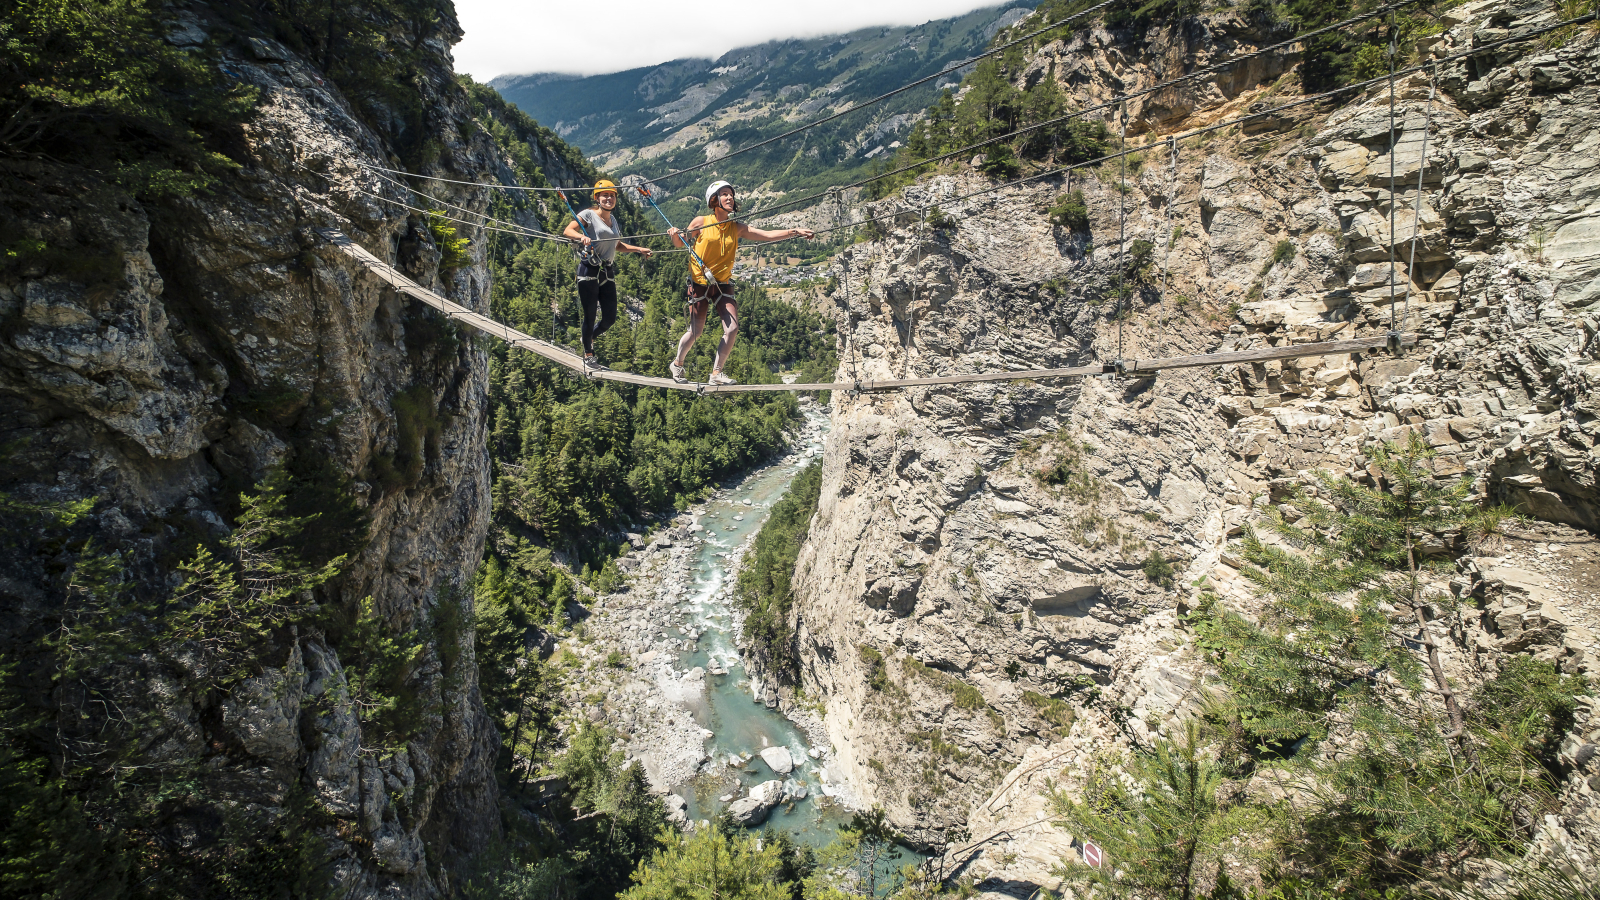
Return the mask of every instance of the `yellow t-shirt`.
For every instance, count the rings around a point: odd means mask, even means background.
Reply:
[[[710,220],[700,229],[694,248],[695,252],[711,270],[716,280],[720,282],[731,282],[734,262],[739,244],[739,223],[733,220],[717,223],[713,217],[706,217]],[[689,269],[695,283],[704,285],[706,281],[704,275],[691,259]]]

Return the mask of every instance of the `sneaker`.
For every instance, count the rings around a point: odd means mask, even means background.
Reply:
[[[609,370],[609,367],[599,360],[595,353],[590,352],[585,354],[584,359],[585,364],[588,368],[600,370]]]
[[[675,382],[682,383],[687,383],[686,367],[673,363],[669,365],[671,376]]]
[[[714,371],[707,382],[712,385],[734,385],[739,382],[729,377],[720,371]]]

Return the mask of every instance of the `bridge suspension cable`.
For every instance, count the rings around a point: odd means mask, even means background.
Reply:
[[[1232,65],[1279,51],[1313,37],[1369,20],[1426,0],[1398,0],[1367,12],[1298,35],[1276,44],[1224,60],[1144,89],[1115,97],[1106,103],[979,142],[845,187],[855,187],[925,165],[955,156],[1093,112],[1114,108],[1120,103],[1217,72]],[[874,104],[933,79],[952,72],[1109,6],[1114,0],[1106,1],[934,74],[909,83],[851,108],[735,150],[711,160],[648,179],[652,184],[710,167],[730,158],[788,138]],[[498,183],[453,180],[404,171],[372,166],[391,173],[452,183],[508,190],[537,191],[557,191],[563,188],[509,186]],[[813,202],[816,196],[782,205],[778,208]],[[629,239],[652,235],[633,235]]]
[[[1391,76],[1386,73],[1376,77],[1315,94],[1303,96],[1276,106],[1167,136],[1167,140],[1177,142],[1270,116],[1275,113],[1386,83]],[[1591,13],[1562,21],[1410,67],[1396,70],[1394,76],[1399,77],[1434,69],[1439,65],[1537,38],[1564,28],[1597,20],[1597,14]],[[1082,162],[1057,167],[947,199],[942,202],[952,203],[1028,182],[1068,173],[1076,169],[1094,167],[1132,153],[1143,152],[1145,146],[1110,154]],[[564,237],[528,230],[519,225],[515,231],[444,216],[447,220],[472,227],[524,237],[567,242]],[[814,234],[824,234],[858,227],[868,223],[897,217],[902,214],[897,211],[867,217],[840,225],[814,229]],[[838,188],[833,188],[821,196],[836,195],[840,190],[862,186],[910,169],[927,165],[940,160],[936,157],[893,172],[884,173]],[[757,211],[735,218],[746,221],[757,221],[775,216],[790,206],[816,199],[812,197],[805,200]],[[436,211],[418,208],[356,187],[350,189],[374,198],[415,212],[437,215]],[[636,241],[651,237],[665,236],[667,232],[648,232],[622,236],[620,240]],[[450,182],[492,188],[498,185],[475,182]],[[686,252],[682,249],[654,251],[657,255]],[[414,173],[400,172],[413,177],[432,178]]]

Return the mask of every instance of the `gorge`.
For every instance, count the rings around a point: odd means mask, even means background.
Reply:
[[[102,66],[94,20],[39,0],[35,70],[1,98],[0,195],[4,529],[0,885],[15,896],[672,897],[652,879],[697,877],[696,852],[750,874],[749,896],[1386,896],[1385,891],[1494,891],[1544,868],[1567,873],[1572,897],[1600,880],[1600,726],[1591,685],[1600,641],[1599,382],[1600,35],[1587,5],[1499,0],[1309,10],[1304,4],[1115,4],[976,64],[946,96],[894,125],[903,146],[839,164],[874,183],[755,223],[833,228],[815,284],[740,292],[741,338],[729,369],[744,383],[848,382],[1059,367],[1416,332],[1415,347],[1176,370],[788,396],[663,391],[581,377],[473,331],[395,291],[322,237],[336,228],[420,287],[569,349],[580,322],[568,249],[540,238],[568,219],[549,187],[592,183],[602,172],[554,132],[453,68],[454,11],[438,2],[131,4],[118,26],[141,38]],[[596,348],[614,369],[663,377],[683,324],[681,255],[621,264],[619,321]],[[1184,859],[1134,838],[1160,793],[1141,778],[1174,758],[1210,777]],[[1400,561],[1341,543],[1406,472],[1424,487],[1463,485],[1405,533]],[[65,95],[26,91],[68,70],[83,83],[132,83],[129,104],[79,97],[92,116],[39,116]],[[1056,1],[1000,20],[993,47],[1092,5]],[[1294,36],[1367,13],[1337,43]],[[624,184],[641,142],[607,149]],[[1472,778],[1489,769],[1528,779],[1528,792]],[[1282,709],[1251,706],[1270,673]],[[643,210],[624,202],[624,228],[652,232]],[[696,379],[710,368],[704,338],[689,361]],[[683,134],[677,153],[726,136]],[[1086,866],[1086,840],[1111,862]]]

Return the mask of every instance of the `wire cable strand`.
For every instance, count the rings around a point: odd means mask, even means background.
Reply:
[[[1115,107],[1122,102],[1152,93],[1180,83],[1214,73],[1234,64],[1279,51],[1313,37],[1372,19],[1394,10],[1420,3],[1426,0],[1397,0],[1397,2],[1312,30],[1241,56],[1234,57],[1157,84],[1067,116],[1037,124],[975,144],[848,186],[853,187],[986,146],[992,143],[1065,121],[1088,113]],[[968,60],[842,111],[696,165],[672,171],[646,180],[653,185],[681,175],[699,171],[727,159],[793,136],[877,103],[898,93],[959,69],[1110,5],[1114,0],[1107,1]],[[555,191],[559,188],[513,188],[495,183],[458,181],[452,183],[535,191]],[[426,178],[433,177],[399,170],[386,170],[394,173]],[[815,197],[796,202],[810,202]]]
[[[1408,266],[1408,277],[1404,294],[1404,308],[1401,319],[1402,326],[1410,326],[1409,299],[1414,280],[1416,251],[1420,229],[1420,212],[1422,201],[1424,181],[1427,165],[1427,149],[1431,128],[1431,123],[1434,101],[1437,89],[1437,73],[1436,68],[1430,76],[1430,90],[1425,114],[1423,136],[1419,158],[1417,192],[1413,214],[1413,225]],[[1393,330],[1393,317],[1391,317],[1391,330]],[[1391,242],[1394,234],[1391,228]]]
[[[1370,88],[1387,81],[1389,77],[1386,73],[1374,78],[1331,89],[1317,94],[1307,95],[1279,105],[1169,136],[1174,141],[1184,140],[1269,116],[1275,113]],[[1528,41],[1567,27],[1598,20],[1600,15],[1592,13],[1558,22],[1497,41],[1469,48],[1458,53],[1394,72],[1395,77],[1407,75],[1435,68],[1440,64],[1452,62],[1514,44]],[[1131,151],[1125,150],[1083,162],[1054,168],[942,201],[951,203],[1027,182],[1069,173],[1074,169],[1096,166],[1117,158],[1127,152],[1138,152],[1142,147]],[[816,197],[752,212],[749,216],[734,217],[734,221],[751,222],[773,217],[790,207],[816,199]],[[900,173],[903,169],[867,178],[849,185],[831,188],[821,196],[839,196],[842,190],[865,185]],[[897,215],[893,213],[869,217],[842,225],[814,230],[815,234],[831,233]],[[994,140],[1001,140],[1044,125],[1052,124],[1116,104],[1114,100],[1100,106],[1001,136]],[[667,232],[648,232],[621,236],[619,240],[636,241],[646,238],[666,236]],[[915,168],[930,164],[939,160],[929,159],[907,168]],[[656,250],[657,254],[683,252],[682,250]],[[370,195],[389,202],[404,205],[377,195]],[[1368,18],[1383,12],[1385,8],[1363,17]],[[411,207],[405,207],[420,212],[429,212]],[[494,232],[502,229],[487,228]],[[476,185],[481,183],[465,182]]]
[[[1198,69],[1193,72],[1157,83],[1149,87],[1124,94],[1097,105],[1017,129],[1011,132],[990,138],[846,185],[838,186],[829,190],[848,190],[948,159],[964,155],[987,146],[1094,113],[1116,108],[1130,100],[1149,95],[1184,82],[1203,77],[1239,63],[1270,54],[1319,35],[1378,17],[1386,13],[1424,0],[1401,0],[1395,3],[1302,34],[1282,42]],[[777,211],[812,203],[828,192],[780,204],[761,211],[761,215],[772,215]]]
[[[1275,113],[1373,87],[1387,82],[1390,77],[1386,74],[1316,94],[1307,95],[1279,105],[1168,136],[1172,140],[1181,141],[1270,116]],[[1563,28],[1600,19],[1600,15],[1588,14],[1483,45],[1395,72],[1396,77],[1429,70],[1437,66],[1540,37]],[[1140,147],[1109,154],[1082,162],[1054,168],[995,185],[942,201],[952,203],[1031,181],[1057,176],[1075,169],[1099,166],[1127,153],[1140,152],[1146,148]],[[814,230],[816,234],[830,233],[898,215],[891,213],[864,218],[844,225]],[[776,216],[778,212],[762,211],[746,221],[755,221]],[[858,186],[887,176],[889,172],[846,187]],[[656,236],[648,234],[634,237]]]

